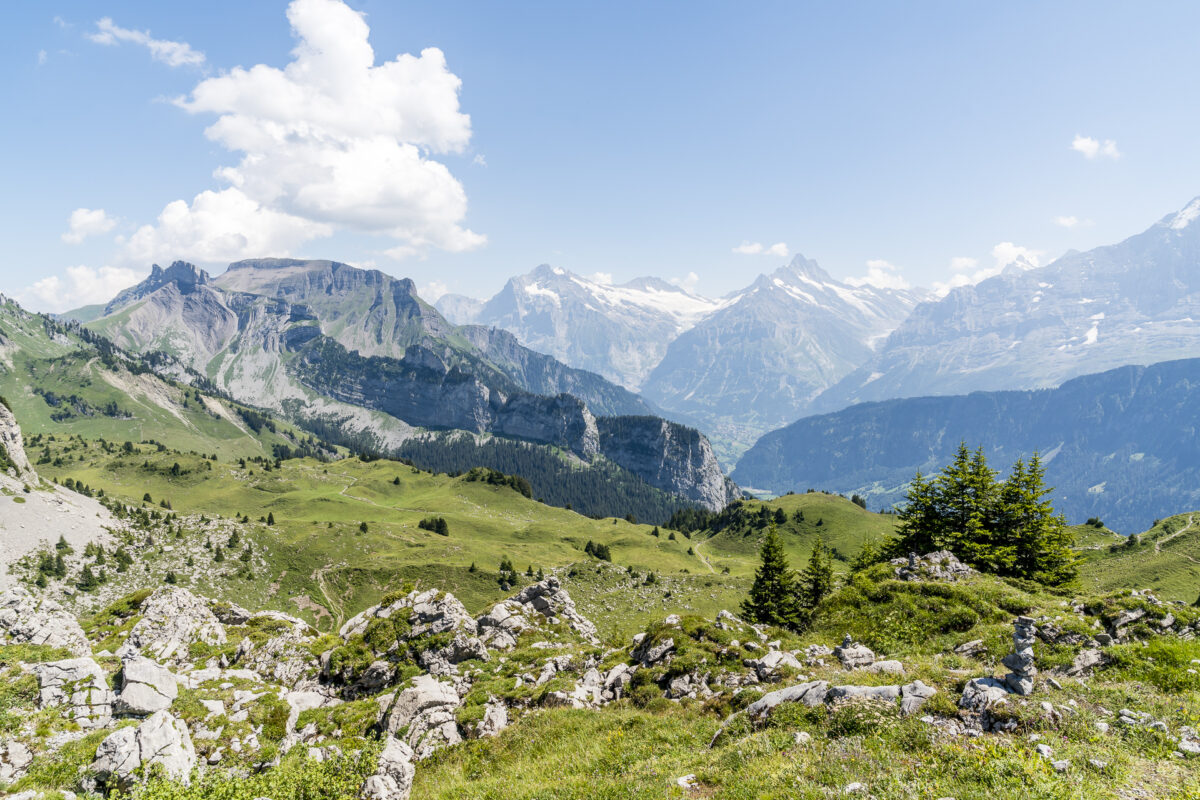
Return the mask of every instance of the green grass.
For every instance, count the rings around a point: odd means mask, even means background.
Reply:
[[[1082,551],[1083,559],[1080,569],[1080,585],[1088,592],[1098,594],[1118,589],[1133,588],[1151,590],[1163,600],[1177,600],[1189,603],[1195,602],[1200,594],[1200,512],[1177,515],[1160,521],[1147,532],[1113,543]]]

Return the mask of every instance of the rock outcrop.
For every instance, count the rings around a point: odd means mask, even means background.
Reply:
[[[136,727],[120,728],[101,742],[91,768],[100,786],[109,789],[127,786],[139,769],[159,765],[171,779],[187,783],[196,764],[196,755],[186,724],[166,711],[158,711]]]
[[[160,662],[179,662],[187,658],[189,645],[197,641],[212,645],[224,644],[226,640],[225,629],[204,601],[185,589],[177,587],[164,587],[155,590],[142,605],[142,618],[133,628],[118,654],[123,657],[140,653]]]
[[[112,717],[115,698],[108,686],[105,673],[92,658],[78,658],[32,665],[29,670],[37,677],[39,685],[38,704],[41,708],[64,707],[64,715],[86,729],[102,728],[108,724]]]
[[[36,597],[23,587],[17,586],[9,589],[0,596],[0,629],[8,641],[61,648],[81,657],[91,655],[91,647],[78,621],[55,601],[45,597]]]
[[[119,693],[116,700],[115,709],[117,713],[135,716],[147,716],[169,708],[178,695],[178,683],[176,677],[166,668],[151,659],[139,656],[131,656],[125,660],[118,676]]]
[[[413,679],[411,686],[389,697],[381,698],[380,705],[383,710],[380,720],[380,728],[390,735],[403,734],[403,738],[418,760],[428,757],[440,746],[456,743],[463,740],[456,721],[455,711],[462,702],[452,684],[440,682],[430,675],[420,675]]]
[[[379,757],[375,773],[368,777],[364,783],[360,793],[362,800],[407,800],[411,792],[415,771],[413,763],[415,756],[411,748],[402,741],[390,737]]]

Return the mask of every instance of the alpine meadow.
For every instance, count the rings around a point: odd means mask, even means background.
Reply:
[[[348,0],[170,3],[15,3],[5,26],[6,259],[0,260],[0,797],[15,800],[832,800],[1200,800],[1200,299],[1199,7],[1175,0],[1149,5],[862,3],[567,4]]]

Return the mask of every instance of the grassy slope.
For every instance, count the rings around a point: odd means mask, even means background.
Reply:
[[[773,510],[781,507],[787,515],[789,520],[779,527],[792,566],[798,568],[807,562],[818,535],[835,551],[834,571],[845,571],[847,562],[855,556],[866,542],[879,540],[895,532],[896,517],[867,511],[840,495],[813,492],[803,494],[785,495],[770,501],[746,501],[746,508],[755,511],[764,506]],[[734,574],[751,574],[757,566],[763,531],[723,530],[701,544],[700,550],[718,571],[727,567]],[[792,517],[797,510],[803,513],[804,521],[797,521]]]
[[[280,597],[314,599],[340,618],[351,615],[407,581],[451,590],[473,611],[506,595],[494,580],[500,560],[508,556],[519,570],[563,568],[580,561],[604,568],[599,575],[582,567],[578,579],[598,586],[596,595],[631,612],[614,621],[614,630],[626,631],[649,603],[645,595],[667,591],[694,595],[693,607],[705,614],[737,603],[739,580],[710,574],[698,557],[686,554],[691,543],[680,535],[674,542],[665,531],[655,538],[650,527],[613,519],[595,520],[529,500],[512,490],[418,471],[396,462],[350,459],[329,463],[307,459],[284,462],[282,469],[266,472],[252,463],[245,469],[221,460],[207,470],[202,459],[189,455],[143,451],[127,456],[105,453],[97,444],[61,441],[50,443],[52,453],[68,459],[53,477],[75,479],[128,502],[139,502],[144,494],[169,501],[177,513],[249,517],[253,521],[272,513],[276,526],[250,525],[248,531],[270,551],[271,578],[225,589],[242,602],[263,604],[262,585],[273,582]],[[611,567],[589,560],[582,550],[589,539],[610,546],[615,563],[643,574],[652,570],[673,582],[666,586],[644,587]],[[447,538],[419,528],[418,522],[432,515],[445,517],[451,532]],[[188,474],[173,478],[169,468],[177,462]]]
[[[1160,521],[1148,531],[1126,540],[1122,536],[1119,542],[1097,542],[1099,549],[1084,551],[1080,571],[1081,583],[1086,590],[1098,592],[1122,588],[1150,589],[1164,599],[1195,602],[1200,591],[1200,512],[1177,515]]]
[[[997,798],[1198,798],[1198,761],[1173,758],[1174,744],[1157,733],[1114,725],[1102,735],[1094,723],[1113,720],[1111,709],[1129,707],[1147,711],[1175,731],[1200,716],[1200,677],[1187,671],[1191,659],[1200,657],[1200,642],[1151,637],[1148,647],[1137,642],[1107,648],[1115,664],[1086,680],[1060,678],[1062,689],[1041,685],[1033,698],[1013,701],[1009,714],[1020,723],[1017,732],[978,738],[941,736],[918,718],[902,719],[878,707],[784,708],[764,730],[736,727],[714,747],[708,746],[729,708],[685,701],[679,705],[656,701],[642,709],[626,703],[602,711],[542,710],[526,715],[498,737],[444,750],[418,767],[412,800],[574,800],[633,797],[755,799],[836,797],[855,781],[866,784],[866,796],[893,799],[953,797],[986,800]],[[1063,628],[1088,630],[1091,622],[1070,612],[1070,596],[1012,585],[988,576],[976,576],[956,584],[912,584],[890,580],[890,566],[881,566],[855,578],[822,607],[815,629],[793,639],[785,635],[787,649],[813,643],[832,645],[847,631],[883,656],[902,659],[905,677],[844,672],[836,662],[804,669],[807,676],[837,684],[886,684],[919,679],[939,690],[924,711],[952,717],[962,684],[971,677],[1005,673],[997,658],[1011,647],[1011,619],[1019,613],[1053,617]],[[1048,669],[1069,663],[1076,649],[1036,643],[1039,668]],[[990,652],[980,660],[952,654],[954,645],[981,638]],[[1071,765],[1062,775],[1034,750],[1040,740]],[[1109,613],[1136,601],[1127,597],[1088,601],[1092,611]],[[1040,710],[1043,701],[1072,709],[1056,724]],[[677,777],[693,774],[700,785],[690,792],[676,786]],[[794,733],[809,732],[812,742],[797,745]]]

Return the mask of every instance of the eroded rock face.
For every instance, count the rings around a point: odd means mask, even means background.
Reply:
[[[35,485],[38,481],[38,477],[27,457],[23,447],[23,441],[20,428],[13,414],[4,403],[0,403],[0,446],[7,455],[7,460],[13,465],[9,469],[9,473],[12,477],[30,481]]]
[[[167,711],[158,711],[137,726],[119,729],[101,742],[91,769],[100,784],[107,788],[127,786],[139,768],[160,765],[171,778],[186,783],[196,763],[195,751],[186,725]]]
[[[29,670],[37,677],[39,684],[38,706],[42,708],[65,706],[64,715],[72,719],[84,729],[104,728],[111,720],[115,698],[108,686],[105,673],[92,658],[78,658],[32,665]]]
[[[0,594],[0,628],[11,643],[24,643],[62,648],[79,657],[91,656],[91,647],[82,629],[76,619],[56,602],[48,598],[36,597],[23,587],[15,586]]]
[[[380,755],[375,773],[366,779],[359,795],[365,800],[407,800],[411,792],[415,771],[413,763],[415,755],[412,749],[404,742],[393,737],[388,739],[387,743]]]
[[[141,620],[133,627],[127,640],[118,653],[122,658],[140,653],[160,662],[179,663],[187,659],[189,645],[198,641],[212,646],[226,643],[226,630],[210,609],[207,603],[185,589],[177,587],[164,587],[156,590],[143,604]]]
[[[259,612],[249,616],[246,621],[265,619],[277,624],[278,632],[263,644],[257,646],[248,638],[241,640],[233,662],[243,668],[252,670],[289,688],[297,688],[317,673],[318,665],[307,646],[310,637],[316,632],[303,620],[278,612]]]
[[[11,783],[22,776],[33,761],[33,754],[27,746],[16,740],[0,742],[0,782]]]
[[[382,728],[390,735],[394,735],[399,731],[407,729],[403,738],[411,748],[417,760],[428,757],[440,746],[458,743],[463,740],[454,713],[461,701],[452,684],[440,682],[430,675],[421,675],[414,678],[411,686],[396,694],[384,711],[380,721]]]
[[[115,709],[117,713],[135,716],[147,716],[170,707],[178,695],[178,685],[176,677],[166,668],[151,659],[139,656],[134,656],[124,661],[119,678],[120,692],[116,700]]]

